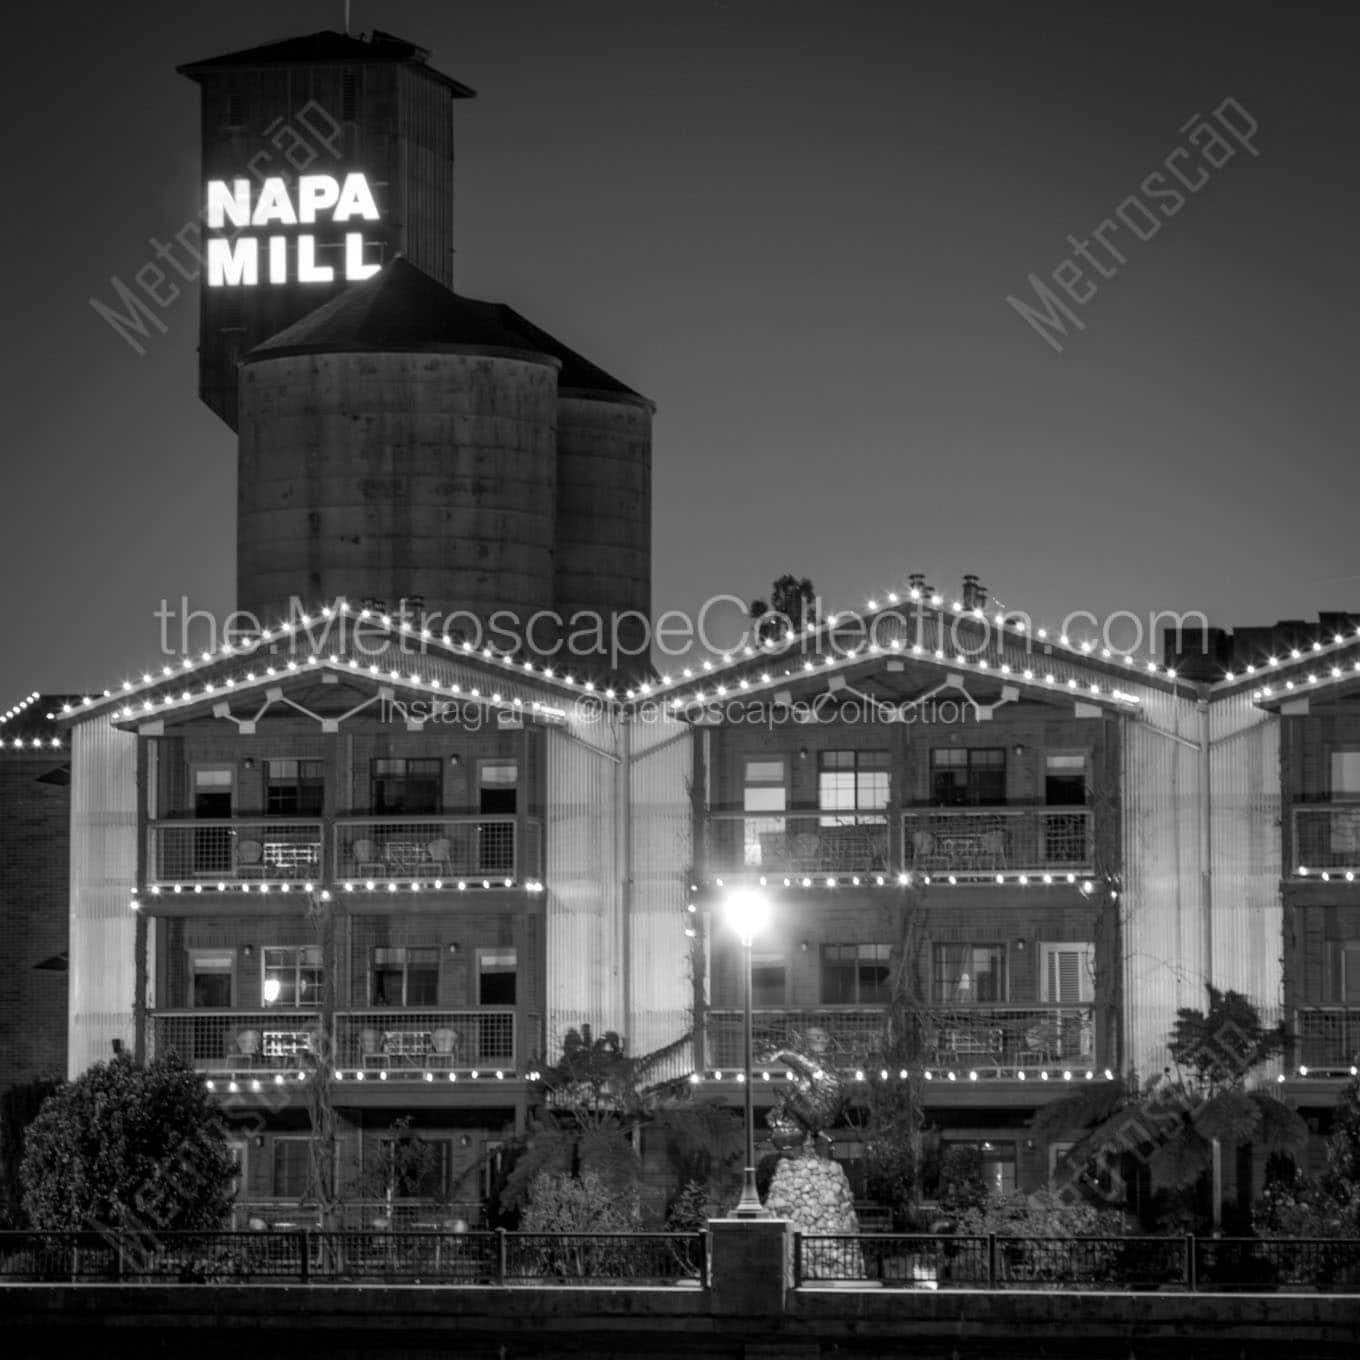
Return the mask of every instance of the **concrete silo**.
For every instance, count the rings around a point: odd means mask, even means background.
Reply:
[[[500,609],[522,618],[551,605],[555,591],[557,359],[506,322],[504,308],[456,296],[401,259],[251,351],[242,367],[239,446],[237,604],[267,623],[285,615],[294,595],[313,606],[344,595],[354,604],[376,598],[392,609],[417,596],[440,629],[450,617],[464,637]]]

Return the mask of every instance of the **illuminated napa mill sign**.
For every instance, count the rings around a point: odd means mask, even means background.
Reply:
[[[286,234],[276,231],[263,235],[261,229],[379,220],[379,212],[364,174],[350,173],[340,180],[328,175],[299,176],[294,193],[280,176],[264,179],[254,197],[252,180],[208,181],[205,217],[209,231],[232,231],[233,235],[210,237],[206,243],[207,284],[211,287],[253,286],[258,284],[329,283],[336,281],[337,266],[317,263],[317,232]],[[344,232],[342,281],[357,282],[377,274],[381,265],[364,262],[364,237],[361,231]]]

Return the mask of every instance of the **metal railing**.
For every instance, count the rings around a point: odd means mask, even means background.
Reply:
[[[517,1045],[517,1016],[514,1008],[483,1007],[465,1010],[412,1010],[384,1008],[336,1013],[336,1065],[387,1074],[390,1078],[423,1077],[424,1073],[469,1068],[511,1068],[522,1056]]]
[[[1067,1067],[1089,1069],[1095,1065],[1094,1005],[980,1006],[933,1008],[921,1012],[923,1060],[942,1069],[1041,1069]],[[882,1046],[884,1015],[883,1009],[824,1007],[753,1010],[753,1036],[757,1058],[784,1048],[804,1049],[812,1034],[836,1067],[847,1070],[873,1063]],[[744,1052],[744,1017],[739,1010],[709,1010],[706,1047],[710,1068],[740,1067]]]
[[[1296,876],[1302,868],[1312,872],[1323,870],[1360,871],[1360,802],[1295,805],[1291,810],[1292,846],[1293,850],[1291,870]]]
[[[318,1045],[319,1019],[314,1011],[277,1008],[252,1012],[221,1010],[160,1011],[151,1014],[149,1057],[161,1056],[173,1051],[198,1071],[251,1076],[299,1069],[309,1053],[315,1053]]]
[[[1001,872],[1089,872],[1093,869],[1092,810],[1080,807],[983,808],[910,810],[903,814],[904,867],[930,873],[991,874]]]
[[[1360,1007],[1336,1006],[1301,1007],[1295,1011],[1294,1034],[1297,1063],[1316,1069],[1335,1069],[1347,1074],[1351,1067],[1360,1063]]]
[[[527,834],[519,844],[516,816],[455,816],[412,819],[388,818],[341,818],[335,824],[334,874],[338,881],[442,881],[451,886],[459,880],[524,880],[541,874],[541,826],[537,821],[527,822]]]
[[[30,1282],[214,1283],[368,1281],[449,1284],[549,1283],[558,1286],[616,1281],[638,1284],[704,1280],[706,1269],[705,1233],[545,1234],[498,1231],[297,1231],[181,1232],[136,1234],[0,1232],[0,1284]]]
[[[830,1236],[794,1234],[794,1283],[799,1286],[830,1282],[865,1282],[929,1289],[1160,1289],[1197,1290],[1299,1288],[1352,1292],[1360,1287],[1360,1239],[1201,1238],[1192,1236],[1051,1237],[879,1234]]]
[[[711,813],[707,823],[706,850],[708,866],[718,871],[743,869],[775,873],[869,872],[889,869],[888,825],[884,813],[844,813],[773,814]]]
[[[148,878],[157,883],[183,882],[209,886],[215,882],[266,881],[320,879],[325,863],[323,822],[279,819],[200,819],[154,822],[148,825]]]

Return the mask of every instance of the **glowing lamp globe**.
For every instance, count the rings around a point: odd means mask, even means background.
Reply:
[[[727,894],[723,902],[723,912],[728,922],[736,932],[744,945],[750,945],[756,935],[767,926],[770,916],[770,905],[767,897],[762,892],[752,889],[738,889]]]

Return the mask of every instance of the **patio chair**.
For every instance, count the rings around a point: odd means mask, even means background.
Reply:
[[[1006,866],[1006,835],[1003,830],[993,829],[982,833],[978,842],[978,851],[979,867],[1004,870]]]
[[[449,878],[452,874],[452,842],[446,837],[440,837],[429,842],[426,848],[425,862],[431,872]]]
[[[931,832],[919,830],[912,833],[913,864],[919,868],[939,867],[947,863],[947,856],[940,846],[936,836]]]
[[[258,840],[238,840],[235,844],[235,864],[236,876],[241,879],[258,876],[263,878],[265,871],[263,863],[263,846]]]
[[[353,847],[357,873],[361,875],[370,874],[381,876],[386,874],[387,864],[379,854],[377,848],[372,840],[364,838],[356,841]]]

